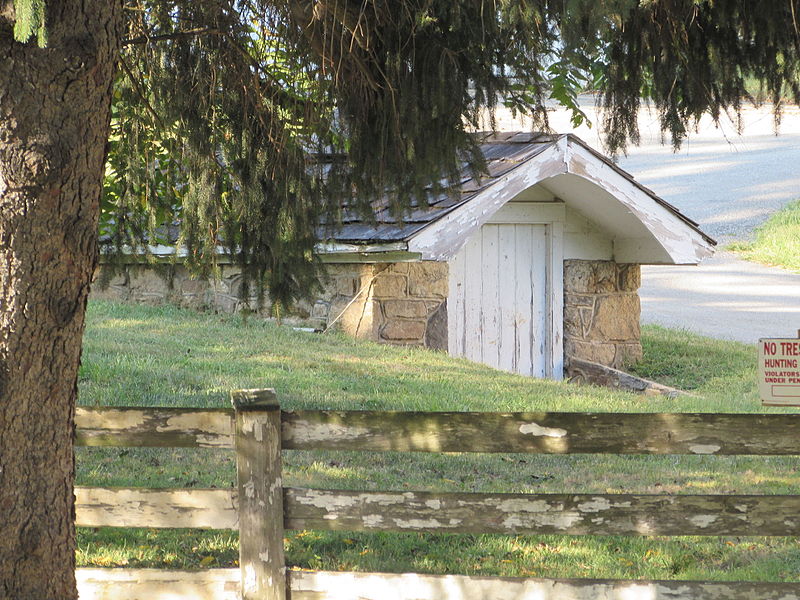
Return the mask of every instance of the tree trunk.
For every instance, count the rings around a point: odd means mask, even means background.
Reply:
[[[12,0],[0,0],[0,532],[0,599],[75,599],[75,576],[73,416],[86,301],[97,253],[97,224],[109,120],[113,69],[119,50],[122,15],[121,1],[46,0],[48,48],[14,42],[10,31],[15,17]]]

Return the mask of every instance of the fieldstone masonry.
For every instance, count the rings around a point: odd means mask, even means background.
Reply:
[[[395,263],[388,265],[375,265],[375,277],[371,294],[374,335],[372,339],[389,343],[424,346],[447,351],[446,323],[444,339],[441,334],[441,315],[448,293],[448,268],[446,263],[427,261],[408,263]]]
[[[640,305],[638,290],[641,281],[640,266],[635,264],[618,264],[612,261],[566,260],[564,264],[564,344],[565,362],[569,374],[569,359],[573,357],[598,363],[619,369],[642,358],[642,350],[640,339]]]
[[[299,303],[284,319],[287,323],[322,328],[333,326],[355,337],[391,344],[422,346],[447,351],[447,321],[448,265],[442,262],[424,261],[403,263],[336,263],[328,265],[328,276],[315,300]],[[634,264],[618,264],[612,261],[568,260],[564,262],[564,349],[568,375],[570,358],[574,357],[619,369],[641,358],[638,290],[640,283],[640,267]],[[169,302],[186,307],[232,313],[256,309],[255,298],[246,303],[239,299],[241,277],[238,268],[232,265],[221,265],[219,280],[194,280],[183,266],[175,265],[128,265],[121,274],[111,279],[107,289],[93,289],[93,297],[154,304]],[[264,317],[272,317],[272,308],[268,303],[257,312]]]
[[[447,263],[425,262],[376,264],[338,263],[328,265],[328,276],[315,300],[298,303],[284,319],[288,323],[323,328],[333,325],[353,336],[386,343],[423,346],[447,350],[446,298],[448,291],[448,272]],[[256,309],[255,297],[244,303],[239,297],[241,278],[239,269],[232,265],[221,265],[219,280],[200,280],[191,278],[187,270],[179,265],[130,264],[103,289],[96,286],[92,293],[94,298],[154,304],[170,303],[196,309],[232,313]],[[268,302],[257,313],[265,317],[274,316]]]

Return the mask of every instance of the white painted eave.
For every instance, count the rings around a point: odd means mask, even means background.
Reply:
[[[566,172],[567,168],[564,158],[564,153],[557,143],[499,178],[466,202],[439,219],[429,224],[411,237],[408,241],[408,251],[419,253],[424,260],[446,261],[453,257],[464,245],[469,237],[484,224],[504,205],[521,192],[548,178]]]
[[[448,260],[457,253],[476,230],[490,220],[501,207],[526,189],[542,183],[568,206],[577,210],[599,225],[613,241],[615,261],[622,263],[655,264],[696,264],[714,253],[714,242],[689,221],[627,176],[622,171],[571,136],[563,135],[548,149],[533,157],[498,179],[465,203],[413,235],[408,241],[408,251],[420,254],[423,260]],[[590,183],[594,193],[584,193],[582,198],[565,192],[564,185],[569,180],[565,176],[580,177],[586,189]]]
[[[315,253],[322,255],[327,254],[358,253],[393,252],[409,250],[406,242],[397,242],[374,244],[351,244],[332,241],[315,244]]]
[[[651,192],[628,177],[617,167],[605,160],[598,158],[592,150],[570,136],[563,136],[568,140],[566,157],[567,173],[580,177],[594,184],[608,194],[600,194],[598,199],[612,197],[623,207],[629,219],[622,218],[607,226],[614,241],[615,260],[620,263],[659,264],[697,264],[714,253],[715,242],[703,233],[691,222],[667,204],[654,198]],[[570,199],[564,198],[569,206]],[[636,227],[637,223],[644,227]]]

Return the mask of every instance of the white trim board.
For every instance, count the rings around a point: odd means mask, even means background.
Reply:
[[[656,264],[696,264],[713,253],[713,243],[678,214],[654,198],[648,191],[570,136],[562,136],[556,143],[504,175],[475,196],[440,219],[431,223],[408,239],[408,251],[419,253],[423,260],[449,260],[461,249],[473,232],[487,222],[500,222],[494,218],[502,208],[518,204],[509,202],[526,190],[541,183],[564,203],[593,221],[599,221],[614,242],[614,259],[621,263]],[[583,188],[590,184],[596,195],[585,194],[579,199],[560,192],[559,187],[569,186],[570,177],[584,181]],[[520,203],[546,210],[554,210],[548,206],[559,203]],[[539,222],[563,222],[565,218],[551,219],[544,214]],[[602,224],[604,213],[617,215]]]

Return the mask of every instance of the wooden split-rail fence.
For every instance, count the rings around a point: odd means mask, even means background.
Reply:
[[[284,529],[594,535],[800,536],[800,495],[513,494],[352,491],[284,488],[281,481],[281,449],[371,451],[742,455],[800,455],[800,415],[692,414],[383,412],[363,411],[282,411],[271,389],[233,392],[234,409],[138,408],[78,408],[76,444],[88,446],[212,447],[236,449],[237,489],[143,489],[77,488],[76,522],[78,526],[237,529],[240,533],[240,568],[179,571],[148,569],[78,569],[80,600],[222,599],[267,600],[559,600],[679,599],[800,600],[800,583],[547,579],[405,574],[287,571],[283,562]]]

